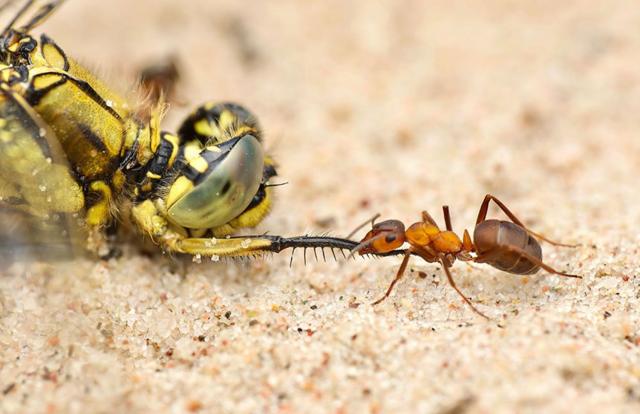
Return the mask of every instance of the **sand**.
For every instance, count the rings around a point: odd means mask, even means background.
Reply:
[[[105,2],[70,1],[42,28],[70,54],[94,68],[112,84],[126,87],[141,67],[173,53],[180,63],[182,80],[165,126],[173,129],[190,108],[210,99],[240,101],[257,113],[266,133],[267,146],[278,162],[281,183],[273,211],[256,232],[287,235],[331,233],[342,236],[375,213],[412,223],[424,208],[440,221],[442,204],[450,204],[455,231],[472,230],[480,203],[486,192],[499,196],[526,224],[552,238],[581,245],[573,250],[544,244],[545,261],[556,268],[585,276],[580,281],[547,275],[513,276],[484,265],[455,264],[453,271],[458,284],[492,320],[487,322],[470,311],[446,282],[440,268],[413,258],[409,273],[386,302],[374,308],[368,304],[383,292],[399,265],[399,258],[319,261],[296,252],[291,268],[288,253],[252,261],[192,264],[179,274],[165,256],[149,257],[127,248],[123,257],[106,262],[82,260],[57,267],[40,264],[13,265],[0,273],[0,411],[10,413],[158,412],[285,413],[389,413],[638,412],[640,408],[640,232],[640,198],[637,181],[640,174],[640,7],[633,2],[383,1],[264,2],[113,0]]]

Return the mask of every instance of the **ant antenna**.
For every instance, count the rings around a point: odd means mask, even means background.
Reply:
[[[368,219],[364,222],[356,227],[346,238],[349,239],[354,235],[360,230],[368,224],[371,223],[371,227],[374,227],[375,221],[377,219],[380,217],[380,213],[376,213],[376,214],[369,219]]]

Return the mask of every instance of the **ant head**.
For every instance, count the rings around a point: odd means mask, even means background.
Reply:
[[[353,252],[358,252],[360,255],[374,253],[386,253],[400,247],[405,241],[405,228],[403,223],[397,220],[388,220],[375,224],[371,230],[367,233],[358,246],[353,249]]]

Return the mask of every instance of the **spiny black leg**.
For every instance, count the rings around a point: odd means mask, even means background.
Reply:
[[[292,266],[295,250],[295,248],[293,248],[291,254],[290,262],[289,263],[289,267],[293,267]]]

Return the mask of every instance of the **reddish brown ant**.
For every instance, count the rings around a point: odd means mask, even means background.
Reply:
[[[542,250],[536,238],[557,246],[576,247],[552,241],[529,229],[498,199],[491,194],[487,194],[479,210],[472,242],[469,232],[465,229],[462,240],[453,232],[448,206],[443,206],[446,231],[441,231],[432,217],[426,211],[422,211],[422,221],[412,224],[406,231],[404,224],[397,220],[388,220],[374,224],[375,217],[371,220],[372,228],[357,246],[352,250],[352,254],[381,254],[395,250],[407,242],[411,246],[405,250],[401,265],[383,297],[371,304],[377,305],[388,297],[396,284],[404,274],[411,254],[419,256],[428,262],[437,262],[442,265],[450,285],[476,313],[485,318],[490,319],[477,309],[472,303],[457,287],[449,269],[457,259],[479,263],[486,263],[498,269],[509,273],[523,275],[534,274],[541,268],[550,273],[573,278],[582,278],[580,276],[557,271],[542,261]],[[486,219],[489,204],[492,199],[511,221]]]

